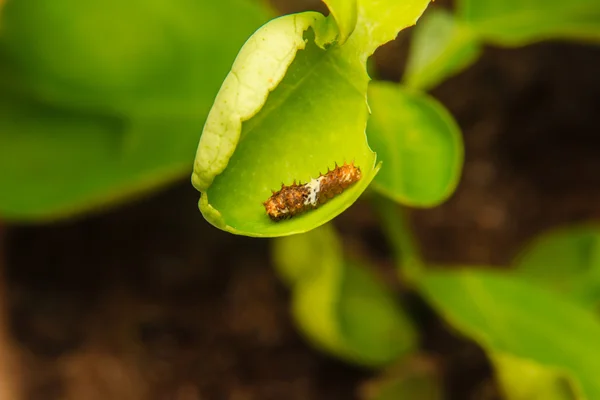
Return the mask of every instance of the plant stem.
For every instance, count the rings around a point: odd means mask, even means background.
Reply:
[[[20,374],[17,366],[17,360],[10,335],[9,322],[8,292],[6,285],[4,273],[6,267],[5,263],[6,259],[5,255],[4,238],[4,227],[0,220],[0,399],[6,399],[17,400],[21,398],[19,380]]]
[[[393,249],[399,275],[402,280],[408,283],[413,283],[419,276],[424,264],[421,257],[417,242],[409,225],[407,218],[406,212],[394,202],[376,193],[373,193],[372,201],[376,210],[379,215],[382,227]]]

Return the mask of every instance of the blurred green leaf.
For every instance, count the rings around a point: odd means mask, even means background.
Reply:
[[[370,366],[377,366],[388,363],[414,349],[416,345],[416,334],[411,322],[401,309],[389,289],[380,283],[367,269],[355,262],[344,259],[341,243],[330,225],[325,225],[308,233],[280,238],[273,241],[273,252],[275,265],[279,273],[291,288],[293,315],[300,329],[310,341],[322,349],[350,362]]]
[[[321,14],[310,12],[286,16],[273,20],[258,30],[242,49],[213,106],[199,143],[192,182],[201,193],[200,209],[207,220],[218,228],[234,233],[252,236],[280,236],[305,232],[326,223],[349,207],[367,187],[377,171],[374,154],[366,142],[365,129],[368,113],[366,95],[369,79],[365,67],[367,57],[379,46],[416,20],[430,0],[408,0],[399,5],[394,0],[380,1],[363,1],[359,3],[356,28],[345,44],[329,46],[326,50],[314,43],[327,43],[329,39],[315,38],[314,27],[323,23],[324,18]],[[288,220],[273,222],[267,217],[263,204],[282,184],[291,185],[294,181],[306,183],[328,169],[345,162],[352,162],[361,169],[362,179],[321,207]],[[317,34],[329,35],[327,30],[316,29]]]
[[[534,282],[546,285],[591,309],[596,308],[600,302],[600,226],[580,226],[561,229],[542,235],[529,244],[521,254],[515,259],[516,272],[521,276]]]
[[[202,123],[201,116],[173,120],[159,117],[128,121],[110,115],[76,112],[10,96],[0,95],[0,180],[0,214],[3,218],[17,220],[52,219],[95,208],[137,195],[180,176],[189,170],[189,161],[193,155],[193,147],[197,134],[197,127]]]
[[[10,72],[0,76],[1,85],[10,85],[44,100],[76,108],[83,108],[97,112],[108,111],[128,116],[144,116],[168,115],[174,118],[206,114],[239,48],[250,34],[267,19],[269,13],[254,0],[195,1],[185,0],[155,0],[150,3],[142,0],[56,0],[49,2],[42,0],[8,0],[1,19],[0,54]]]
[[[442,105],[426,94],[407,90],[397,85],[383,82],[372,82],[369,87],[369,103],[373,111],[367,129],[369,143],[383,163],[382,168],[373,183],[373,187],[382,194],[402,204],[421,207],[430,207],[441,203],[453,193],[458,183],[462,169],[463,159],[463,145],[461,133],[453,118]]]
[[[220,2],[198,2],[183,0],[158,0],[151,3],[144,2],[56,0],[51,2],[8,0],[2,13],[0,43],[0,191],[0,217],[20,220],[53,219],[86,211],[124,200],[184,175],[190,171],[198,134],[221,82],[244,39],[268,17],[267,10],[250,0],[224,0]]]
[[[542,365],[531,360],[515,357],[509,354],[497,353],[491,352],[490,357],[496,370],[496,375],[503,389],[506,400],[574,400],[581,399],[581,395],[575,392],[577,391],[574,384],[564,372],[547,366]]]
[[[478,343],[491,354],[501,353],[522,359],[530,360],[541,366],[564,372],[564,376],[576,383],[587,399],[600,399],[600,348],[597,343],[600,336],[600,323],[594,314],[542,288],[532,285],[517,277],[498,272],[475,270],[456,271],[429,271],[424,274],[418,286],[425,297],[451,325]]]
[[[600,40],[600,2],[595,0],[459,0],[457,4],[457,12],[460,19],[469,24],[471,28],[486,41],[508,46],[519,46],[538,41],[549,39],[555,39]]]
[[[466,68],[477,60],[481,53],[482,46],[475,34],[466,25],[455,19],[452,14],[442,8],[430,8],[424,15],[415,28],[411,42],[410,50],[403,79],[403,81],[408,87],[425,90],[432,88],[444,80]]]

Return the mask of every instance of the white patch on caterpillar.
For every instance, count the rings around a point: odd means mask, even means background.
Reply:
[[[344,174],[344,178],[346,182],[352,182],[353,178],[352,180],[352,175],[351,171],[347,171],[347,172],[348,173]]]
[[[321,181],[324,177],[322,176],[312,180],[303,186],[309,188],[309,193],[304,202],[304,205],[309,205],[316,207],[318,200],[318,195],[320,191],[321,187]]]

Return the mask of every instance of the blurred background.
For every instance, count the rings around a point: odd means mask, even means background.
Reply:
[[[235,236],[220,231],[206,223],[197,209],[198,194],[189,183],[191,166],[205,116],[242,43],[256,29],[274,15],[307,10],[327,11],[317,0],[273,0],[270,4],[243,0],[200,1],[182,0],[80,2],[76,0],[0,0],[0,263],[4,275],[2,292],[4,336],[0,341],[2,391],[14,384],[16,391],[1,397],[39,400],[172,399],[183,400],[362,399],[374,372],[340,362],[313,349],[298,334],[289,314],[289,295],[272,270],[268,241]],[[464,134],[465,167],[457,192],[442,206],[409,214],[426,260],[435,263],[506,266],[527,240],[551,227],[600,218],[600,141],[598,115],[600,104],[600,48],[584,43],[547,41],[516,48],[486,47],[478,62],[430,91],[455,116]],[[453,334],[418,298],[412,300],[420,311],[423,348],[441,368],[447,399],[499,399],[488,362],[479,347]],[[346,244],[393,275],[392,257],[374,214],[360,201],[334,221]],[[410,29],[373,55],[372,74],[379,79],[398,81],[402,75],[412,37]],[[434,6],[452,8],[452,2],[437,0]]]

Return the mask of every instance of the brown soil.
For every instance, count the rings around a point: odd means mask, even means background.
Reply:
[[[196,210],[197,195],[186,179],[165,191],[104,214],[48,226],[8,228],[6,247],[11,326],[22,356],[27,399],[38,400],[134,400],[139,399],[216,400],[315,400],[356,399],[359,385],[371,376],[371,372],[330,359],[308,346],[296,332],[289,317],[287,292],[272,272],[267,241],[233,236],[209,226]],[[456,117],[464,133],[466,148],[465,170],[457,193],[441,207],[413,212],[412,219],[426,258],[431,262],[506,265],[526,240],[546,229],[557,225],[600,218],[600,139],[597,116],[600,99],[600,49],[572,44],[546,43],[513,50],[488,49],[477,64],[432,92]],[[417,297],[411,301],[423,333],[425,352],[439,361],[445,372],[446,390],[450,399],[490,399],[496,397],[488,364],[479,348],[454,336]],[[390,264],[390,254],[366,204],[360,202],[336,221],[346,238],[377,263]],[[377,54],[378,68],[383,78],[399,78],[406,41],[400,40]]]

